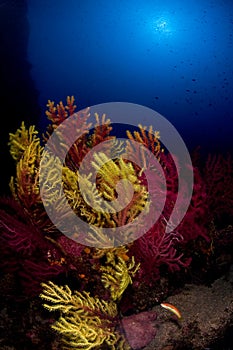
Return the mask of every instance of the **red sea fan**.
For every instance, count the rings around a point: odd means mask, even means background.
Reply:
[[[182,239],[182,235],[177,232],[165,233],[166,225],[161,220],[154,225],[148,232],[134,242],[130,249],[130,254],[132,254],[137,262],[140,262],[140,269],[137,277],[140,281],[144,281],[147,285],[151,285],[160,278],[160,270],[162,266],[167,266],[167,268],[170,272],[174,272],[179,270],[183,267],[187,267],[190,263],[192,259],[184,259],[183,254],[178,252],[178,246]]]
[[[194,176],[193,192],[191,202],[185,215],[183,219],[179,225],[177,229],[182,234],[183,238],[183,245],[189,241],[194,240],[198,237],[202,236],[205,240],[209,240],[208,232],[209,218],[209,208],[207,198],[206,186],[198,168],[193,168]]]
[[[39,260],[37,259],[25,259],[22,263],[21,268],[18,273],[19,278],[24,294],[26,293],[29,296],[35,296],[39,294],[42,290],[41,282],[46,282],[50,280],[64,272],[64,267],[60,261],[54,261],[53,263],[49,263],[47,259],[44,257]]]
[[[0,266],[3,272],[16,274],[20,286],[22,286],[22,292],[28,295],[37,294],[40,287],[40,283],[52,278],[65,270],[65,266],[60,263],[62,258],[61,253],[57,247],[45,238],[45,236],[31,223],[30,219],[20,204],[13,199],[9,198],[0,198],[0,228],[1,232],[0,239],[0,251],[1,257]]]
[[[209,207],[208,208],[207,196],[206,183],[201,175],[200,170],[196,167],[192,167],[191,171],[193,172],[193,180],[192,197],[187,209],[186,210],[187,196],[187,192],[189,183],[183,182],[180,188],[178,188],[179,180],[179,169],[177,170],[175,166],[174,159],[175,157],[168,154],[163,154],[160,161],[162,162],[166,179],[167,192],[166,197],[166,201],[163,212],[163,216],[169,221],[172,215],[173,227],[180,232],[182,236],[182,246],[187,242],[201,236],[205,239],[208,240]],[[173,211],[176,202],[178,191],[181,196],[180,207],[175,214]],[[179,218],[180,212],[184,212],[185,214],[181,222]],[[190,170],[187,165],[186,173],[189,174]],[[179,164],[178,159],[177,162]],[[185,205],[185,207],[181,206]]]
[[[178,188],[179,169],[177,170],[172,156],[168,154],[162,154],[161,158],[161,162],[166,180],[166,200],[162,215],[158,221],[152,227],[149,231],[133,243],[130,248],[130,252],[141,265],[140,271],[137,275],[139,280],[151,285],[155,281],[160,278],[161,270],[165,265],[169,272],[174,272],[189,266],[191,262],[191,258],[185,255],[185,245],[191,240],[193,240],[200,236],[207,240],[209,239],[208,234],[208,205],[206,199],[207,197],[205,184],[197,168],[193,168],[194,178],[193,191],[191,201],[183,220],[180,222],[179,217],[179,213],[182,209],[176,213],[173,213],[174,206],[177,198],[178,190],[180,191],[184,199],[180,204],[181,206],[186,203],[187,193],[187,188],[188,184],[183,183],[181,188]],[[171,216],[172,213],[171,233],[166,233],[166,226]]]
[[[57,248],[53,243],[46,238],[44,233],[36,226],[33,223],[30,218],[30,216],[24,208],[17,201],[12,198],[0,198],[0,227],[1,233],[0,238],[1,246],[7,247],[20,256],[28,258],[32,257],[36,254],[43,255],[43,252],[47,257],[47,251],[52,250],[56,257],[59,258],[61,254]]]
[[[220,219],[222,215],[226,215],[233,216],[233,160],[231,155],[229,154],[225,156],[221,154],[215,155],[209,155],[205,164],[203,172],[203,177],[205,181],[206,185],[207,193],[207,199],[210,210],[210,214],[213,218]]]
[[[82,253],[86,246],[79,243],[71,239],[64,235],[61,235],[57,240],[58,244],[61,245],[62,249],[66,252],[65,253],[69,255],[71,259],[75,259],[80,257]]]
[[[27,217],[21,205],[13,199],[8,198],[0,199],[0,223],[1,237],[0,235],[1,246],[8,247],[17,253],[28,256],[33,254],[35,250],[42,245],[44,245],[44,239],[41,233],[37,229],[30,221]]]

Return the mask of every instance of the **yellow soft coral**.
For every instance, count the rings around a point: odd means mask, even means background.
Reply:
[[[98,113],[95,113],[95,117],[96,121],[95,127],[91,140],[91,146],[93,147],[98,144],[104,140],[104,141],[112,139],[115,139],[115,136],[110,136],[110,133],[112,129],[111,122],[111,120],[110,119],[106,119],[106,115],[104,113],[102,116],[100,121],[100,117]]]
[[[132,283],[132,278],[140,267],[140,264],[135,264],[134,256],[130,259],[126,259],[126,253],[129,251],[125,248],[125,254],[122,256],[122,247],[111,250],[106,251],[106,265],[101,266],[100,270],[102,274],[101,280],[105,287],[110,290],[111,298],[115,301],[120,300],[122,296],[128,285]],[[119,254],[117,253],[119,248]]]
[[[133,187],[133,191],[137,191],[141,189],[136,175],[135,170],[132,165],[132,163],[126,163],[121,157],[115,161],[107,157],[107,155],[101,152],[101,153],[93,155],[95,160],[92,164],[98,170],[99,184],[99,188],[103,195],[107,200],[114,200],[116,197],[116,186],[119,181],[123,179],[127,179]],[[124,182],[124,192],[126,197],[131,197],[131,187],[128,182]]]
[[[101,117],[96,113],[96,123],[91,133],[90,112],[89,107],[74,114],[76,118],[72,119],[72,129],[64,123],[63,131],[57,128],[63,121],[73,115],[76,108],[74,96],[67,96],[66,105],[60,102],[56,105],[53,101],[48,101],[46,114],[51,123],[43,141],[47,141],[52,132],[56,129],[59,147],[55,146],[49,150],[55,154],[48,155],[40,144],[40,140],[34,126],[27,129],[23,123],[15,134],[11,134],[9,143],[12,156],[16,161],[16,177],[11,179],[10,187],[14,196],[29,212],[33,217],[38,218],[41,223],[46,215],[43,205],[50,207],[57,216],[59,222],[69,219],[68,207],[63,205],[66,199],[73,211],[84,221],[95,226],[90,229],[89,242],[93,245],[97,241],[106,242],[106,247],[110,244],[117,245],[124,241],[123,237],[112,237],[107,237],[102,228],[109,228],[116,229],[133,222],[142,211],[148,210],[149,202],[148,190],[141,183],[139,179],[139,170],[135,163],[125,160],[120,155],[124,145],[109,133],[112,129],[111,122],[104,113]],[[62,168],[62,180],[59,159],[55,159],[69,141],[76,133],[82,136],[74,142],[67,155]],[[111,140],[111,147],[106,143],[101,144],[101,152],[92,152],[91,160],[85,165],[85,175],[78,171],[84,157],[89,153],[91,148],[107,140]],[[128,133],[129,139],[134,139],[147,145],[145,128],[140,127],[141,133],[132,134]],[[157,153],[160,149],[158,138],[158,134],[153,134],[150,128],[148,140],[151,148],[155,147]],[[128,230],[123,233],[128,236],[127,241],[129,241],[132,234],[130,225]],[[42,228],[49,232],[55,229],[50,222],[50,225]],[[96,184],[91,177],[93,171],[97,171]],[[62,189],[66,197],[61,196]],[[81,187],[85,188],[85,192],[81,191]],[[67,127],[69,132],[64,132]],[[45,161],[41,162],[42,156]],[[42,203],[41,194],[43,199]]]
[[[71,116],[75,111],[76,107],[75,103],[74,105],[75,100],[74,96],[67,96],[66,100],[67,104],[65,107],[62,101],[60,101],[55,107],[55,102],[50,100],[49,99],[47,105],[48,109],[45,113],[50,121],[51,119],[53,127],[55,128],[55,125],[58,125],[63,121],[69,116]]]
[[[10,152],[13,158],[17,161],[16,166],[16,178],[12,177],[10,183],[10,188],[15,198],[19,201],[28,209],[36,203],[40,202],[39,188],[38,175],[38,170],[42,152],[43,148],[40,144],[40,140],[37,136],[37,132],[33,126],[28,129],[25,128],[24,123],[22,123],[21,128],[17,130],[15,134],[10,134]]]
[[[113,210],[113,219],[115,222],[116,226],[122,226],[126,224],[128,220],[132,220],[143,211],[148,203],[148,193],[145,187],[140,183],[136,169],[131,162],[126,162],[122,157],[115,160],[111,159],[109,160],[107,156],[103,153],[95,154],[94,156],[93,166],[98,170],[98,188],[104,198],[109,201],[108,207]],[[120,191],[122,210],[114,210],[114,203],[110,203],[116,199],[119,194],[116,190]],[[126,208],[127,214],[125,211]]]
[[[159,131],[153,131],[153,127],[151,125],[147,131],[147,126],[143,126],[139,124],[138,126],[139,130],[140,131],[134,131],[132,134],[128,129],[127,132],[127,136],[129,140],[129,141],[125,142],[127,143],[127,151],[131,154],[133,162],[134,160],[136,164],[137,164],[139,160],[143,163],[143,168],[146,169],[149,167],[148,158],[148,149],[159,161],[160,155],[160,153],[163,153],[164,151],[159,140],[160,139],[160,135]],[[139,147],[135,148],[133,141],[134,142],[135,141],[143,145],[146,148]],[[147,152],[144,151],[147,150]]]
[[[36,130],[34,125],[29,127],[29,129],[27,129],[24,123],[25,122],[22,122],[20,128],[15,132],[17,133],[10,133],[9,136],[9,141],[8,145],[10,146],[10,153],[12,157],[15,161],[19,161],[26,149],[33,143],[33,144],[38,146],[40,142],[40,140],[38,136],[38,131]]]
[[[47,302],[43,306],[50,311],[60,311],[60,318],[52,326],[52,328],[61,334],[64,345],[63,349],[71,349],[73,348],[82,350],[101,349],[102,345],[108,346],[108,349],[116,349],[117,342],[122,345],[117,349],[129,349],[128,345],[116,330],[117,318],[117,305],[112,301],[108,302],[95,297],[91,297],[89,293],[75,291],[73,294],[68,286],[58,286],[52,282],[42,283],[43,291],[39,296]]]
[[[109,159],[103,152],[94,154],[93,166],[97,169],[97,184],[91,182],[91,173],[81,176],[78,171],[75,172],[64,166],[63,173],[64,192],[69,203],[76,214],[88,223],[95,226],[90,228],[90,233],[87,238],[87,243],[98,246],[102,242],[103,246],[115,245],[120,243],[115,242],[115,237],[106,235],[101,228],[112,228],[114,234],[114,229],[133,221],[143,210],[147,210],[149,204],[148,199],[148,192],[145,187],[141,185],[138,179],[136,171],[131,163],[127,163],[121,158],[116,161]],[[124,207],[120,211],[115,207],[116,191],[117,186],[119,187],[119,182],[122,187],[120,193],[124,193],[124,203],[119,203]],[[56,185],[54,179],[52,179],[51,188]],[[86,190],[81,193],[80,186]],[[124,237],[118,237],[119,242]],[[129,227],[129,235],[132,234]]]

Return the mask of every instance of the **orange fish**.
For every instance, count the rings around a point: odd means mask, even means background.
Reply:
[[[181,318],[181,314],[179,310],[173,305],[168,303],[161,303],[160,305],[164,308],[170,311],[176,315],[179,319]]]

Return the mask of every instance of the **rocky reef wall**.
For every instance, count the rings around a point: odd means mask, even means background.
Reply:
[[[8,185],[10,177],[14,171],[14,165],[11,157],[9,153],[8,144],[9,132],[14,132],[20,125],[23,119],[27,125],[37,123],[40,115],[40,111],[37,99],[38,97],[38,92],[32,79],[30,73],[31,69],[31,65],[28,59],[28,42],[30,31],[29,21],[27,15],[27,0],[0,0],[0,45],[1,49],[0,62],[0,77],[1,87],[0,91],[1,115],[0,158],[1,170],[0,194],[8,194],[9,190]]]

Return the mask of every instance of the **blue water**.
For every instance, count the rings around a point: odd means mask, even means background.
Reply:
[[[72,0],[29,0],[28,16],[30,24],[29,58],[32,64],[32,76],[39,91],[39,102],[42,108],[41,125],[43,129],[48,122],[44,113],[47,100],[65,101],[67,95],[74,95],[79,109],[96,104],[113,101],[133,102],[154,109],[165,117],[176,127],[189,149],[199,144],[208,151],[226,151],[232,147],[233,117],[233,0],[207,0],[167,0],[159,1],[155,0],[103,1],[88,0],[84,1]]]

